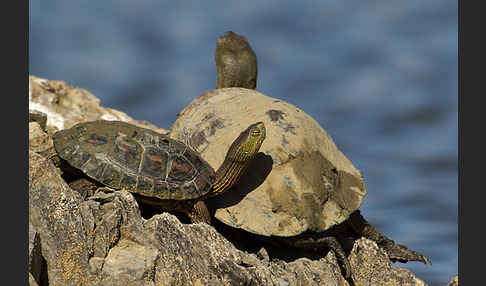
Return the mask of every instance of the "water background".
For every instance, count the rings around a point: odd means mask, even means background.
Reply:
[[[77,1],[44,0],[30,2],[29,66],[31,75],[59,80],[87,89],[100,99],[103,106],[118,109],[139,120],[147,120],[163,128],[170,128],[178,112],[203,92],[214,88],[216,81],[214,54],[217,37],[230,30],[247,36],[258,57],[259,71],[257,90],[269,96],[279,98],[297,106],[315,118],[334,140],[340,149],[364,175],[368,192],[361,209],[364,215],[389,237],[430,257],[434,265],[426,266],[417,262],[393,265],[408,268],[430,285],[446,285],[458,272],[458,173],[457,169],[458,143],[458,48],[457,1],[444,0],[374,1],[198,1]]]

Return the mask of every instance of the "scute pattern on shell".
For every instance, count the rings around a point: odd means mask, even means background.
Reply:
[[[148,129],[143,128],[119,121],[100,121],[96,121],[79,123],[69,129],[61,130],[53,135],[54,146],[60,157],[92,178],[110,187],[117,189],[125,189],[149,197],[155,197],[161,199],[183,200],[199,198],[209,192],[216,176],[211,166],[195,152],[182,143]]]

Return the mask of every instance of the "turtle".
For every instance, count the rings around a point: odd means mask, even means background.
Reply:
[[[366,188],[362,174],[337,147],[332,139],[318,123],[301,109],[280,99],[267,96],[257,91],[253,85],[240,85],[221,86],[198,97],[180,112],[171,129],[170,136],[175,139],[189,136],[191,144],[209,163],[216,164],[224,159],[216,150],[228,141],[229,127],[244,126],[250,120],[259,120],[265,123],[268,134],[273,134],[262,144],[261,152],[266,155],[255,159],[240,180],[231,191],[209,202],[215,218],[230,228],[245,231],[263,239],[294,247],[319,250],[332,249],[340,262],[346,278],[351,277],[351,268],[341,243],[345,237],[365,237],[374,241],[387,253],[390,260],[403,262],[412,261],[420,261],[426,264],[431,264],[430,260],[423,255],[395,242],[382,234],[362,216],[359,208],[366,193]],[[217,39],[216,60],[218,52],[227,49],[218,46],[227,43],[236,44],[242,41],[225,41]],[[218,77],[222,76],[219,71],[235,71],[239,68],[218,67],[221,62],[216,61]],[[251,81],[247,80],[248,74],[243,74],[244,80],[227,80],[223,82],[256,82],[256,71]],[[238,59],[223,63],[227,65],[239,64]],[[235,37],[235,33],[227,32],[222,38]],[[237,73],[230,72],[223,76],[229,77],[238,77]]]
[[[211,225],[211,219],[207,208],[204,202],[207,198],[221,194],[230,188],[238,179],[242,172],[258,151],[267,134],[263,122],[257,122],[249,125],[231,144],[226,154],[226,159],[216,171],[202,158],[186,144],[159,133],[121,121],[96,120],[77,124],[68,129],[61,130],[53,134],[53,143],[56,154],[71,166],[79,170],[92,179],[111,189],[125,189],[132,193],[138,201],[154,205],[166,210],[186,213],[193,224],[203,222]]]

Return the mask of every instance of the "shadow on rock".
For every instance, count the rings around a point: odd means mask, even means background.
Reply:
[[[237,204],[249,193],[259,187],[265,180],[272,170],[273,162],[272,157],[261,152],[260,152],[255,155],[255,157],[240,178],[237,184],[229,190],[222,194],[208,200],[207,203],[214,214],[215,209],[229,207]]]

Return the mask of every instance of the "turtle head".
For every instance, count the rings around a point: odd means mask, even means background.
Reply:
[[[237,139],[231,145],[226,155],[224,162],[216,172],[216,179],[212,190],[209,194],[209,196],[213,196],[222,193],[230,188],[237,182],[244,169],[249,165],[251,160],[259,150],[266,136],[266,131],[263,122],[258,122],[251,125],[239,135]]]
[[[216,88],[240,87],[250,89],[256,89],[257,79],[257,58],[246,37],[242,35],[239,35],[229,30],[225,35],[218,38],[215,53],[215,57],[217,76]]]
[[[249,162],[259,150],[265,138],[266,134],[266,130],[263,122],[258,122],[251,125],[239,135],[239,136],[232,144],[228,151],[227,158],[233,161],[240,162],[246,164],[250,163]]]

